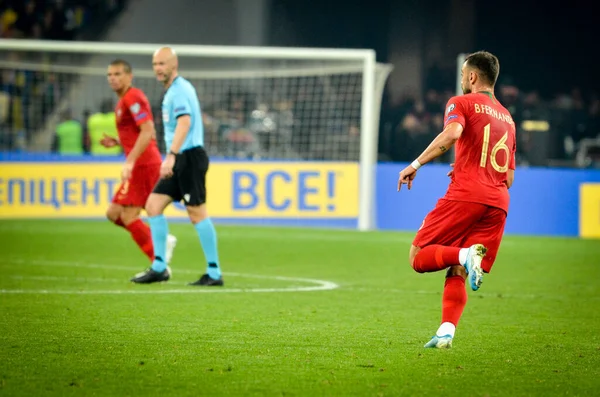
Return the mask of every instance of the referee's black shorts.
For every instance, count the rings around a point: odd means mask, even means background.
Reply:
[[[154,189],[153,193],[168,195],[175,201],[184,201],[185,206],[197,206],[206,203],[206,174],[208,170],[209,160],[205,150],[200,145],[183,151],[177,155],[173,171],[173,175],[169,178],[159,180]]]

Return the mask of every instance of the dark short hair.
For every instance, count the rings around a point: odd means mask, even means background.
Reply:
[[[499,62],[498,58],[494,55],[486,51],[478,51],[467,56],[465,61],[467,65],[476,69],[487,82],[493,86],[495,85],[499,74]]]
[[[126,73],[130,73],[132,72],[132,68],[130,63],[122,59],[115,59],[109,64],[112,66],[123,66],[125,74]]]

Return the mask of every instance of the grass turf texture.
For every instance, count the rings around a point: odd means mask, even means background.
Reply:
[[[170,225],[179,240],[172,264],[174,275],[168,284],[143,286],[129,284],[129,278],[149,264],[124,230],[102,222],[52,221],[1,221],[2,258],[0,264],[0,396],[134,396],[237,396],[246,395],[269,396],[401,396],[515,396],[596,395],[600,387],[600,321],[598,313],[600,274],[600,242],[571,239],[507,237],[491,275],[486,275],[481,291],[471,293],[451,350],[427,350],[422,347],[438,328],[444,272],[419,276],[406,264],[412,234],[221,226],[217,227],[226,287],[218,291],[312,287],[319,285],[295,278],[326,280],[340,285],[338,289],[307,292],[164,293],[170,290],[191,291],[184,282],[193,281],[205,270],[202,252],[192,226],[185,224]],[[282,276],[294,279],[257,278],[252,276]]]

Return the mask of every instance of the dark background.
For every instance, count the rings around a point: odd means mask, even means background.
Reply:
[[[436,29],[448,30],[451,22],[451,7],[463,8],[465,14],[473,11],[474,17],[471,28],[470,48],[463,48],[467,52],[483,49],[493,52],[500,58],[503,74],[524,90],[536,89],[546,97],[560,91],[568,91],[577,86],[585,90],[597,90],[599,85],[595,75],[600,47],[598,43],[597,14],[592,11],[595,7],[591,1],[574,0],[560,3],[550,2],[507,0],[501,2],[477,1],[468,2],[427,0],[423,1],[401,1],[403,7],[409,7],[414,10],[423,34]],[[312,3],[309,8],[305,2],[293,0],[277,0],[272,7],[271,45],[284,45],[365,48],[376,49],[379,61],[386,62],[390,57],[390,29],[395,22],[390,17],[391,0],[378,0],[374,1],[358,0],[345,2],[328,0]],[[445,69],[452,69],[456,53],[449,52],[445,60]],[[445,43],[449,47],[458,43]],[[427,52],[426,42],[423,51]]]

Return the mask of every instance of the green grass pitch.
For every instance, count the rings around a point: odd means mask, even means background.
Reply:
[[[205,271],[202,250],[190,224],[170,225],[179,242],[171,265],[174,275],[169,284],[142,286],[130,284],[129,278],[149,265],[126,232],[105,222],[65,221],[0,221],[0,396],[541,396],[597,396],[600,392],[600,241],[525,237],[506,237],[492,273],[486,276],[480,292],[469,292],[469,299],[451,350],[427,350],[423,348],[439,324],[444,272],[420,276],[408,266],[407,259],[412,234],[385,232],[365,233],[329,230],[217,226],[225,285],[222,289],[197,289],[184,285]]]

